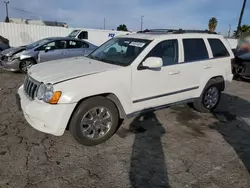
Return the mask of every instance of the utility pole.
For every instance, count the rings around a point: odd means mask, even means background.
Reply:
[[[141,17],[141,32],[143,29],[143,20],[144,16],[143,15],[139,16]]]
[[[104,31],[106,27],[106,19],[104,17]]]
[[[239,32],[241,25],[242,20],[245,9],[246,4],[247,0],[243,0],[243,3],[240,15],[238,23],[237,32],[236,30],[236,35],[240,34],[239,33]]]
[[[229,38],[231,34],[231,24],[229,25],[228,38]]]
[[[8,8],[9,1],[4,1],[4,2],[6,6],[6,17],[5,22],[9,22]]]

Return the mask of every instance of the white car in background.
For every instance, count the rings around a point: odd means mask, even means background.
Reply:
[[[123,35],[128,35],[132,33],[133,32],[125,31],[118,31],[106,30],[88,29],[83,30],[79,29],[75,29],[67,36],[69,37],[76,38],[78,39],[87,41],[98,46],[102,45],[105,42],[111,39],[112,38]]]
[[[32,66],[28,72],[23,85],[19,88],[17,96],[17,103],[23,111],[24,116],[31,126],[40,131],[61,137],[67,127],[78,143],[89,146],[102,143],[111,137],[118,129],[120,120],[146,112],[184,103],[192,103],[195,109],[201,112],[209,112],[216,107],[220,99],[221,92],[226,89],[228,83],[232,81],[231,61],[234,57],[229,45],[223,36],[202,31],[171,30],[173,31],[157,32],[151,31],[143,33],[117,37],[110,40],[98,48],[87,57],[75,58]]]

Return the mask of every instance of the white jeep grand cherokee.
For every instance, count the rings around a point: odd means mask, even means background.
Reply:
[[[221,35],[198,32],[191,32],[180,30],[175,32],[150,32],[117,37],[110,40],[101,46],[87,57],[74,58],[39,64],[30,68],[23,84],[18,90],[17,99],[26,119],[31,126],[40,131],[58,136],[62,135],[67,127],[78,142],[84,145],[95,145],[103,142],[111,137],[116,131],[120,123],[124,119],[146,111],[158,109],[181,103],[192,103],[194,108],[201,112],[209,111],[215,108],[219,101],[221,93],[232,79],[231,61],[234,56],[227,41]]]

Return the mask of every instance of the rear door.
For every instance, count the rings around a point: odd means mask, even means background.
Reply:
[[[67,44],[67,48],[64,52],[64,57],[67,58],[73,57],[84,56],[89,54],[89,46],[90,48],[89,44],[84,41],[70,40],[69,40]]]
[[[208,43],[208,48],[212,49],[210,50],[212,54],[211,53],[210,65],[211,69],[210,67],[211,74],[224,75],[225,75],[225,79],[228,74],[231,74],[232,70],[231,65],[231,60],[229,51],[227,49],[221,40],[222,39],[216,38],[209,38],[207,39]]]
[[[201,80],[204,76],[205,72],[209,70],[211,65],[208,61],[209,59],[209,53],[206,46],[205,40],[202,38],[182,38],[180,44],[181,42],[182,53],[183,55],[181,56],[182,60],[179,64],[180,78],[182,81],[180,82],[182,90],[183,90],[181,98],[181,100],[185,100],[197,97],[197,92],[200,86]]]

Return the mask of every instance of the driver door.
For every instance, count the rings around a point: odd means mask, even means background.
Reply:
[[[133,70],[132,75],[132,93],[132,104],[133,112],[137,112],[143,110],[141,109],[157,108],[163,105],[172,103],[176,102],[180,100],[181,92],[177,91],[181,91],[181,80],[178,62],[179,50],[180,49],[179,44],[177,40],[166,40],[156,45],[149,53],[144,60],[149,57],[157,57],[162,58],[163,62],[163,67],[157,69],[137,68]]]
[[[40,48],[38,56],[38,62],[41,63],[43,62],[55,60],[64,58],[64,52],[66,49],[67,45],[67,41],[63,40],[58,40],[46,44],[41,48]],[[49,50],[45,50],[48,48],[50,48]]]

